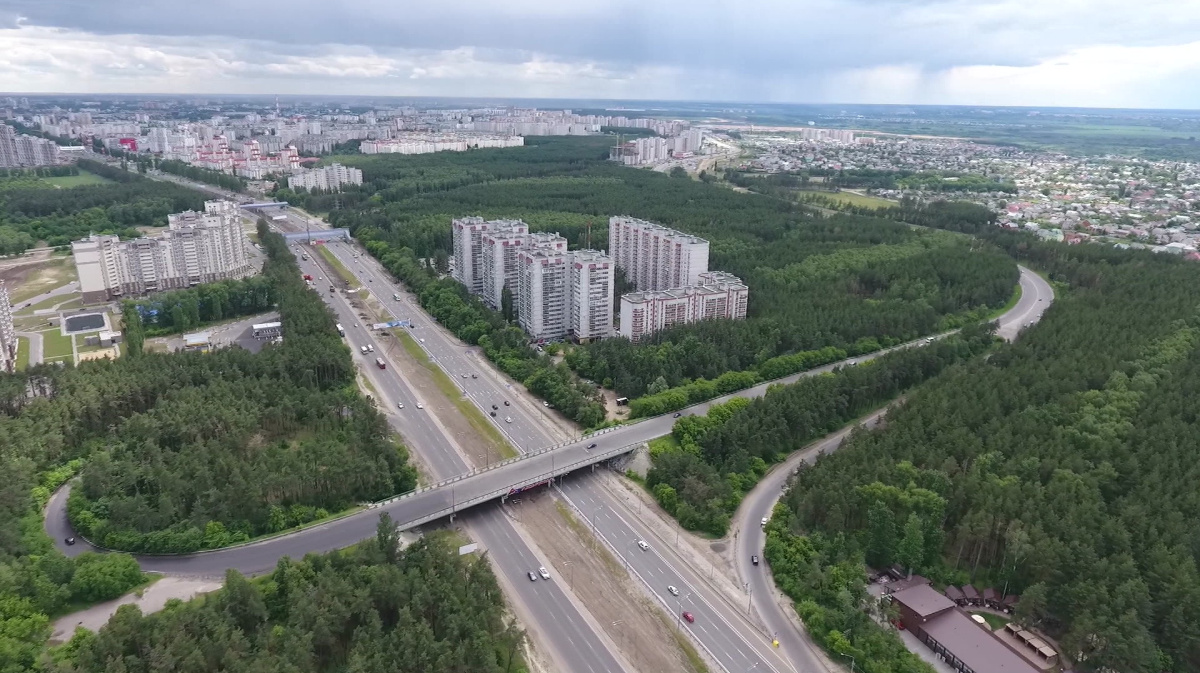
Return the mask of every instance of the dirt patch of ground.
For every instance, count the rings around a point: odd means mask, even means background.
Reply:
[[[9,291],[11,301],[14,306],[42,293],[64,285],[75,277],[74,267],[69,258],[15,260],[10,264],[0,265],[0,281],[4,282]],[[64,297],[64,302],[72,297]]]
[[[658,606],[640,591],[624,568],[590,532],[586,527],[571,515],[568,506],[542,491],[534,499],[524,498],[521,503],[508,508],[561,575],[558,581],[566,581],[571,591],[602,627],[632,665],[644,673],[672,671],[704,671],[690,647]]]
[[[200,594],[214,591],[222,587],[222,582],[214,579],[175,577],[165,577],[138,592],[128,594],[117,599],[98,604],[77,612],[62,617],[54,622],[51,643],[60,643],[70,639],[78,626],[92,631],[98,631],[122,605],[129,604],[137,605],[143,613],[153,613],[162,609],[170,599],[189,600]]]

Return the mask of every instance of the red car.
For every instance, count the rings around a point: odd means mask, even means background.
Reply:
[[[693,615],[689,612],[682,612],[682,618],[690,623],[694,623],[695,619]]]

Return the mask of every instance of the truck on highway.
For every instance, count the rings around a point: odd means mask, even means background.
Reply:
[[[343,327],[339,322],[337,325],[336,323],[336,328],[340,336],[344,337],[345,335],[345,331]]]
[[[385,361],[381,358],[377,358],[376,361],[378,368],[382,369],[386,369],[386,365]]]

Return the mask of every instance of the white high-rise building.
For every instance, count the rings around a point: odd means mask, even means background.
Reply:
[[[569,275],[569,330],[577,340],[584,341],[611,336],[613,331],[613,298],[616,266],[608,255],[598,250],[580,250],[570,254]]]
[[[180,288],[231,278],[241,278],[255,273],[237,205],[228,201],[208,201],[202,214],[191,211],[168,215],[168,228],[157,237],[121,241],[114,235],[93,235],[71,244],[84,303],[110,300],[119,297]]]
[[[569,314],[568,268],[569,254],[564,251],[544,249],[526,249],[518,252],[518,286],[517,299],[519,324],[533,339],[553,341],[565,338],[568,332]]]
[[[618,267],[622,269],[626,278],[637,290],[664,290],[698,284],[700,273],[708,272],[709,241],[636,218],[619,216],[610,218],[609,229],[609,254]]]
[[[294,190],[302,188],[311,190],[318,189],[325,191],[340,190],[342,185],[361,185],[363,181],[361,169],[343,166],[338,162],[325,167],[305,171],[288,177],[288,187]]]
[[[739,278],[723,272],[707,272],[700,275],[698,285],[670,289],[629,293],[621,297],[621,314],[620,334],[633,341],[637,341],[654,332],[674,326],[707,319],[745,319],[748,301],[748,288]]]
[[[14,373],[16,364],[18,342],[15,332],[9,295],[3,281],[0,281],[0,372]]]
[[[476,216],[452,220],[455,267],[453,276],[494,310],[502,310],[504,288],[508,288],[513,295],[518,322],[534,339],[556,340],[572,334],[581,339],[592,339],[612,335],[614,265],[607,255],[598,251],[568,252],[567,239],[555,233],[529,232],[528,225],[519,220],[486,221]]]
[[[527,243],[529,233],[527,224],[518,220],[488,221],[489,229],[480,235],[482,251],[480,256],[482,281],[481,297],[485,304],[496,310],[501,310],[503,290],[506,286],[515,297],[517,292],[518,276],[517,254]]]

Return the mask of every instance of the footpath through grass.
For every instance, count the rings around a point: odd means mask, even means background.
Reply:
[[[397,336],[406,352],[418,363],[430,372],[438,388],[443,394],[463,415],[469,423],[486,441],[490,442],[500,456],[505,459],[515,457],[519,454],[496,428],[471,401],[463,398],[460,387],[439,367],[431,361],[413,337],[401,327],[392,330],[393,335]]]

